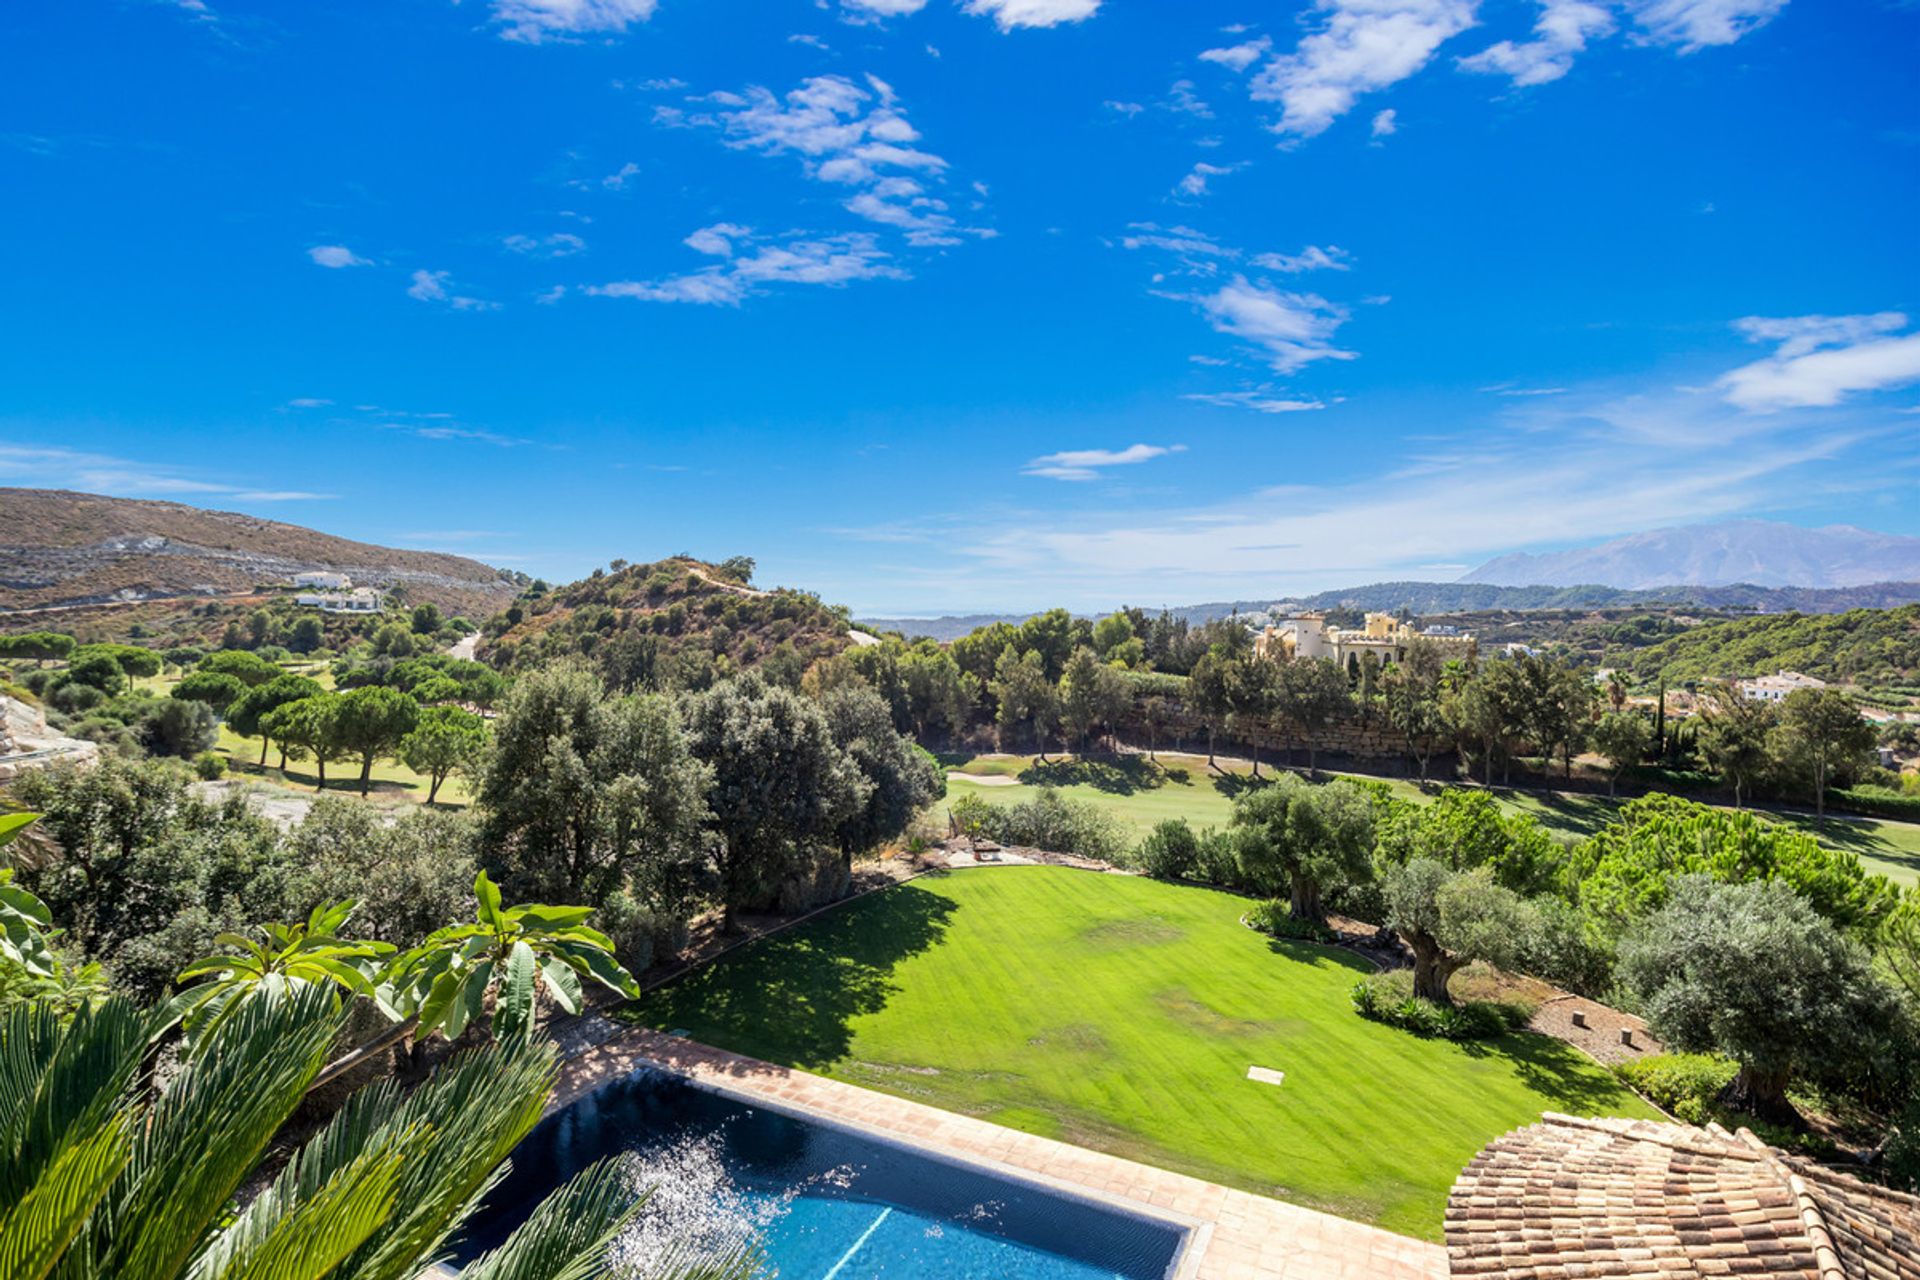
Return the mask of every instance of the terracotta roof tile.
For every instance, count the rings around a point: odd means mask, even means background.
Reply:
[[[1920,1280],[1920,1199],[1880,1188],[1769,1147],[1749,1133],[1654,1122],[1578,1118],[1549,1113],[1541,1122],[1497,1139],[1469,1162],[1450,1194],[1445,1228],[1452,1276],[1521,1280],[1599,1277],[1777,1277],[1798,1280]]]

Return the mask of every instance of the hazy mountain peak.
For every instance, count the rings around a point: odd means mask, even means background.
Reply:
[[[1878,533],[1847,525],[1810,528],[1753,518],[1666,528],[1624,536],[1589,547],[1542,554],[1517,553],[1494,558],[1461,578],[1460,582],[1517,586],[1564,586],[1598,584],[1627,590],[1679,585],[1713,586],[1742,583],[1761,586],[1834,588],[1920,579],[1920,538]]]

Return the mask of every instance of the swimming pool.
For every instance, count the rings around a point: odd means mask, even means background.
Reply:
[[[595,1092],[544,1120],[513,1154],[513,1173],[490,1197],[464,1260],[504,1238],[552,1188],[601,1157],[630,1152],[655,1191],[647,1210],[661,1231],[692,1222],[752,1232],[781,1280],[899,1280],[909,1277],[949,1280],[1160,1280],[1172,1274],[1187,1233],[1179,1226],[945,1159],[830,1124],[751,1105],[662,1071],[642,1070]]]

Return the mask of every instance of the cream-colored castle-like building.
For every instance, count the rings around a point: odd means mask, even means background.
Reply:
[[[1299,658],[1328,658],[1345,667],[1369,654],[1381,665],[1404,660],[1409,645],[1419,639],[1429,640],[1448,650],[1447,657],[1470,657],[1477,651],[1474,636],[1451,627],[1420,629],[1384,612],[1367,612],[1362,629],[1327,627],[1324,613],[1308,612],[1264,628],[1255,639],[1255,656],[1277,661]]]

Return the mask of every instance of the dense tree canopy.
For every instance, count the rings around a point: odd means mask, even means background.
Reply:
[[[1323,894],[1369,878],[1374,834],[1374,802],[1364,789],[1341,778],[1317,787],[1292,774],[1281,774],[1266,786],[1247,793],[1235,802],[1232,823],[1239,837],[1239,857],[1243,873],[1256,888],[1271,895],[1288,894],[1293,918],[1318,922],[1324,920]]]

